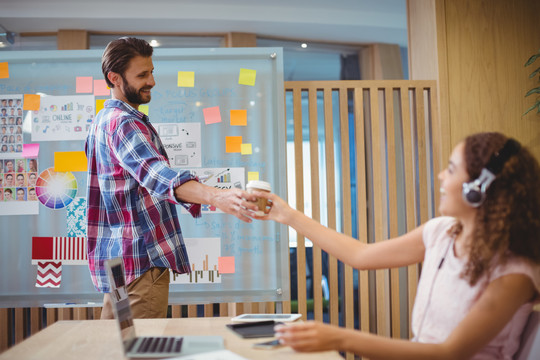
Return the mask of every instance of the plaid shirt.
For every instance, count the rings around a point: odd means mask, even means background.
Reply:
[[[184,204],[177,201],[174,195],[174,188],[188,181],[197,179],[188,171],[175,172],[170,168],[167,155],[156,131],[149,121],[147,116],[120,100],[106,100],[104,107],[96,117],[89,131],[86,144],[86,153],[88,161],[87,218],[87,244],[89,267],[94,285],[99,292],[110,292],[106,271],[104,265],[104,260],[119,257],[123,258],[127,285],[152,267],[165,267],[179,273],[190,272],[188,257],[177,216],[176,204],[182,205],[195,217],[201,217],[200,204]]]

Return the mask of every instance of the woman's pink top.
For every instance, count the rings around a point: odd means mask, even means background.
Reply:
[[[426,250],[412,316],[412,329],[415,341],[427,343],[442,343],[464,318],[475,303],[480,297],[489,283],[486,277],[482,278],[475,286],[470,286],[467,280],[460,277],[466,263],[466,259],[456,257],[453,249],[454,239],[447,232],[456,221],[453,217],[438,217],[427,222],[423,231],[423,240]],[[476,360],[483,359],[506,359],[510,360],[517,351],[520,343],[520,337],[532,308],[533,303],[526,303],[520,307],[512,319],[503,329],[489,344],[472,358]],[[522,258],[514,257],[503,266],[499,266],[493,271],[490,281],[509,274],[523,274],[531,278],[537,290],[540,294],[540,267],[534,265]]]

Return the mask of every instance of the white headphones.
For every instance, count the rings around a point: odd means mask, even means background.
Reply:
[[[486,197],[486,192],[489,187],[496,177],[501,171],[507,161],[520,150],[521,146],[515,139],[508,139],[500,151],[493,154],[488,162],[482,170],[479,177],[471,182],[463,183],[462,196],[466,203],[473,207],[479,207],[484,201]]]

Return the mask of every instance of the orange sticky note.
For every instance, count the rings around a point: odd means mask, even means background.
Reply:
[[[92,93],[93,87],[93,77],[76,77],[76,93]]]
[[[38,111],[40,110],[40,95],[30,94],[24,94],[23,103],[23,110],[27,110]]]
[[[226,257],[218,257],[218,270],[220,274],[226,274],[235,273],[235,260],[234,256],[230,256]]]
[[[194,72],[186,71],[179,71],[178,74],[178,87],[194,87]]]
[[[255,85],[256,75],[256,70],[246,69],[241,68],[240,70],[238,83],[241,85],[246,85],[253,86]]]
[[[252,154],[252,144],[248,143],[246,144],[241,144],[241,154],[243,155],[247,155]]]
[[[54,152],[54,171],[59,172],[82,171],[87,171],[87,159],[84,151],[77,151],[73,152]]]
[[[149,114],[149,105],[139,105],[139,109],[138,110],[148,116]]]
[[[0,62],[0,78],[9,78],[9,67],[8,62]]]
[[[96,108],[95,110],[96,114],[101,110],[104,108],[104,104],[106,100],[104,99],[97,99],[96,102]]]
[[[109,89],[105,80],[94,80],[94,95],[97,96],[109,96],[110,94],[110,89]]]
[[[226,153],[240,153],[241,151],[242,140],[242,136],[226,136]]]
[[[257,172],[248,172],[248,182],[252,180],[259,180],[259,173]]]
[[[218,123],[222,121],[221,118],[220,111],[218,106],[215,107],[205,108],[204,107],[203,112],[205,123],[205,124],[209,124]]]
[[[246,126],[247,124],[247,110],[230,110],[230,125],[233,126]]]

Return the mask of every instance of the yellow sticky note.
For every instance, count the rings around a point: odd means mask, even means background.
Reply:
[[[230,110],[230,125],[233,126],[246,126],[247,124],[247,110],[243,109],[245,110]]]
[[[87,171],[87,159],[84,151],[77,151],[73,152],[54,152],[54,171],[57,172],[84,171]]]
[[[244,155],[252,154],[252,144],[248,143],[246,144],[241,144],[241,154]]]
[[[225,257],[218,257],[218,270],[220,274],[236,273],[235,272],[235,260],[234,256],[229,256]]]
[[[241,151],[242,140],[242,136],[226,136],[226,153],[240,153]]]
[[[96,114],[101,110],[104,108],[104,104],[106,100],[104,99],[97,99],[96,102],[96,111],[95,109]]]
[[[248,172],[248,182],[254,180],[259,180],[259,173],[257,172]]]
[[[9,78],[9,67],[8,62],[0,62],[0,78]]]
[[[178,87],[194,87],[194,72],[184,71],[179,71],[178,74]]]
[[[23,103],[23,110],[27,110],[38,111],[40,110],[40,95],[30,94],[24,94]]]
[[[241,85],[246,85],[253,86],[255,85],[256,75],[256,70],[246,69],[241,68],[240,70],[239,79],[238,83]]]
[[[139,105],[139,106],[138,110],[148,116],[149,114],[149,105]]]

